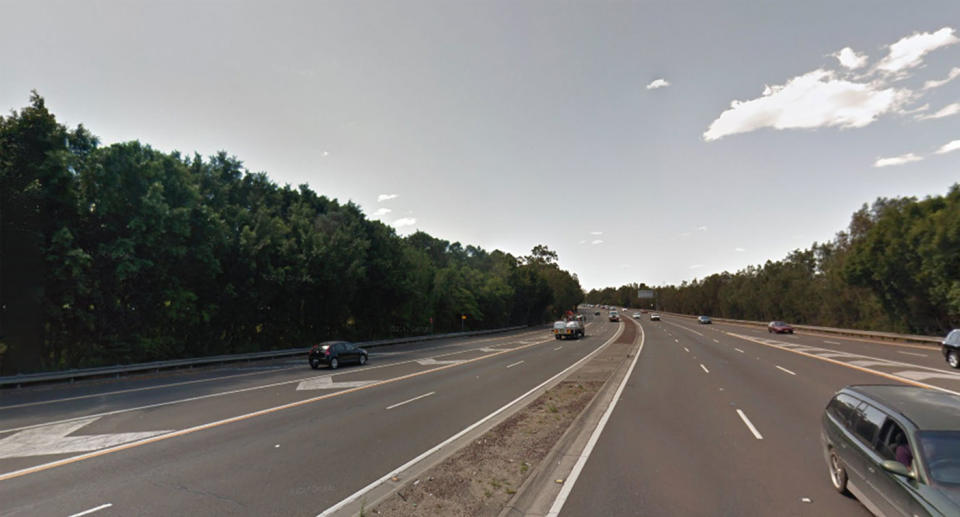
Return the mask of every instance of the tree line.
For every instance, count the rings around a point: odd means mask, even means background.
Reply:
[[[913,197],[879,198],[871,205],[865,204],[854,213],[847,229],[838,233],[833,240],[790,253],[783,259],[745,268],[735,273],[724,272],[688,282],[656,288],[658,306],[665,311],[759,321],[779,319],[810,325],[940,335],[960,325],[960,185],[954,184],[946,194],[918,199]],[[589,291],[586,302],[646,307],[651,301],[636,299],[638,284]]]
[[[28,106],[0,119],[0,374],[7,374],[297,347],[328,339],[366,339],[541,323],[582,302],[583,294],[577,277],[557,267],[557,254],[541,244],[524,257],[443,240],[419,231],[404,238],[384,223],[368,219],[357,205],[329,199],[306,187],[277,186],[265,173],[249,173],[238,159],[223,152],[208,158],[161,152],[137,141],[104,146],[83,125],[70,129],[58,123],[35,91]]]

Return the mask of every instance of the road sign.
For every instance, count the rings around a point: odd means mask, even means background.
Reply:
[[[654,291],[652,290],[638,290],[638,298],[643,299],[650,299],[654,298]]]

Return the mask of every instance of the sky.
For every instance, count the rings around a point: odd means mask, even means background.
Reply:
[[[437,237],[523,255],[539,243],[558,251],[560,266],[576,273],[585,289],[641,282],[660,286],[783,258],[789,251],[828,240],[846,227],[853,211],[879,197],[941,195],[960,179],[960,2],[863,0],[783,2],[773,1],[367,1],[0,1],[0,110],[21,109],[35,88],[63,125],[88,127],[105,145],[137,139],[160,150],[211,155],[223,149],[280,184],[305,184],[326,197],[357,203],[368,216],[394,226],[401,236],[420,229]]]

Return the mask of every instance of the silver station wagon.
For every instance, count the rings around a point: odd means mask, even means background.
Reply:
[[[935,390],[901,385],[862,385],[843,388],[829,402],[822,420],[822,443],[831,483],[838,492],[854,494],[860,502],[876,515],[937,516],[960,515],[960,396]]]

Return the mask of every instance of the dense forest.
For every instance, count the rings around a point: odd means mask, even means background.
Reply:
[[[72,129],[60,125],[35,92],[28,107],[0,118],[0,373],[4,374],[305,346],[323,339],[359,339],[489,328],[540,323],[581,302],[584,294],[576,277],[557,267],[557,254],[541,245],[525,257],[453,243],[419,232],[403,238],[384,223],[367,219],[355,203],[340,204],[305,187],[278,186],[263,173],[250,173],[238,159],[222,153],[209,158],[160,152],[136,141],[104,146],[82,125]]]
[[[940,335],[960,324],[960,185],[954,185],[945,196],[934,196],[919,200],[911,197],[890,199],[881,198],[855,212],[847,230],[841,232],[830,242],[813,244],[809,249],[793,251],[784,259],[746,268],[735,273],[726,272],[656,289],[658,306],[664,311],[761,321],[783,319],[800,324]],[[642,307],[651,302],[636,300],[637,284],[588,292],[587,302]]]

